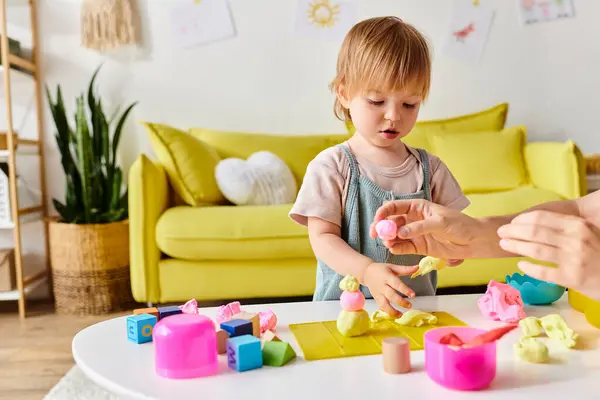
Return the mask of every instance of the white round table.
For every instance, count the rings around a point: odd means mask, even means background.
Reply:
[[[391,375],[384,372],[381,355],[365,356],[313,361],[304,360],[300,349],[288,327],[289,323],[335,320],[340,310],[339,302],[305,302],[242,306],[243,311],[259,311],[271,308],[278,317],[277,335],[294,347],[298,357],[284,367],[265,367],[240,373],[228,368],[225,356],[220,356],[220,369],[218,375],[188,380],[171,380],[157,376],[154,370],[154,354],[152,342],[139,345],[127,340],[125,316],[101,322],[84,329],[75,336],[72,346],[74,359],[83,372],[98,385],[125,398],[146,399],[208,399],[212,400],[285,399],[309,400],[314,399],[413,399],[442,399],[447,400],[467,398],[490,399],[600,399],[600,331],[587,323],[583,315],[569,307],[566,293],[559,301],[549,306],[526,306],[527,315],[539,317],[554,313],[562,315],[570,327],[579,333],[583,349],[566,349],[550,340],[546,341],[553,361],[547,364],[531,364],[514,357],[513,346],[522,335],[521,329],[515,329],[498,342],[497,376],[489,388],[478,392],[463,392],[446,389],[430,379],[424,371],[424,351],[411,351],[412,372],[404,375]],[[417,298],[413,300],[413,309],[449,312],[473,327],[489,329],[499,326],[504,323],[484,319],[475,302],[480,295],[448,295]],[[201,313],[214,319],[216,308],[204,308]],[[371,299],[364,308],[370,313],[376,310],[376,304]]]

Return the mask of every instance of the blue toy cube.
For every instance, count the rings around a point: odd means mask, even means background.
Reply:
[[[220,328],[228,332],[230,337],[235,337],[250,334],[248,335],[253,335],[253,326],[252,321],[248,320],[239,319],[235,319],[224,322],[220,324]]]
[[[159,319],[161,319],[172,315],[181,314],[182,310],[177,306],[166,306],[164,307],[159,307],[158,309]]]
[[[227,358],[228,366],[240,372],[260,368],[263,366],[263,359],[260,339],[257,338],[251,334],[237,336],[226,340]]]
[[[152,337],[153,329],[157,321],[156,316],[149,314],[141,314],[137,315],[127,316],[127,334],[128,340],[138,344],[144,343],[152,341]]]

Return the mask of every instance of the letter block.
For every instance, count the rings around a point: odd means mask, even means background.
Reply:
[[[144,343],[152,341],[152,335],[154,326],[157,322],[157,318],[153,315],[147,314],[141,314],[137,315],[127,316],[127,336],[128,340],[138,344]]]

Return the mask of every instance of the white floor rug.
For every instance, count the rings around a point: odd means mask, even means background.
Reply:
[[[75,365],[51,390],[44,398],[44,400],[70,400],[74,399],[97,400],[121,400],[121,398],[111,394],[100,387],[93,382]]]

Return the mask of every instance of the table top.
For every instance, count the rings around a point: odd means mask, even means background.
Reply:
[[[580,336],[580,349],[566,349],[550,340],[545,341],[553,361],[546,364],[532,364],[514,357],[513,346],[522,335],[522,329],[515,329],[498,342],[497,376],[488,389],[477,392],[463,392],[446,389],[430,379],[424,370],[424,351],[411,351],[411,362],[414,371],[407,374],[393,375],[384,372],[381,354],[376,355],[313,361],[304,361],[301,350],[288,327],[289,323],[335,320],[340,310],[339,302],[300,302],[242,306],[243,310],[257,312],[271,308],[278,317],[277,335],[292,345],[299,357],[282,367],[263,366],[259,369],[242,372],[229,369],[224,355],[219,356],[220,366],[218,375],[188,380],[172,380],[160,377],[154,372],[154,351],[152,343],[138,345],[127,340],[126,317],[110,319],[85,328],[76,335],[72,344],[73,355],[77,364],[88,377],[104,388],[125,397],[141,399],[172,399],[207,398],[212,400],[231,399],[264,399],[278,398],[307,400],[313,398],[365,399],[372,396],[379,400],[412,397],[449,400],[476,397],[480,399],[506,399],[508,395],[515,399],[556,398],[567,395],[579,399],[600,399],[600,330],[589,325],[582,314],[570,308],[566,293],[560,300],[549,306],[526,306],[526,315],[540,317],[555,313],[559,313]],[[449,312],[473,327],[487,329],[501,326],[505,323],[484,319],[476,304],[478,295],[446,295],[414,298],[413,309]],[[202,308],[201,313],[214,319],[216,308]],[[364,308],[370,313],[378,308],[373,300],[368,300]]]

